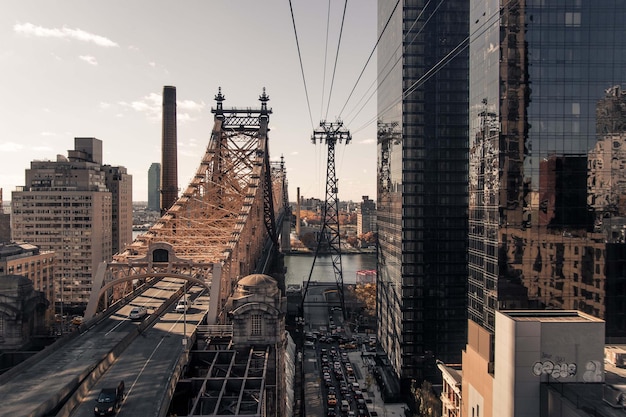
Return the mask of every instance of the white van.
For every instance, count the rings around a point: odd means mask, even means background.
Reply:
[[[341,411],[344,412],[350,411],[349,410],[349,402],[345,399],[341,401]]]

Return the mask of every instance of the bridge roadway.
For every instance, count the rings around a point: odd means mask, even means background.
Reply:
[[[183,333],[191,334],[195,326],[204,315],[208,307],[208,296],[201,296],[185,315],[173,312],[173,305],[182,293],[182,280],[165,278],[106,317],[85,323],[79,331],[65,337],[34,357],[0,377],[0,416],[44,416],[48,415],[69,416],[73,409],[75,416],[92,415],[95,397],[102,386],[121,379],[125,381],[127,394],[120,415],[160,415],[146,410],[162,407],[161,401],[166,397],[166,382],[174,378],[171,362],[177,362],[183,352]],[[142,323],[129,320],[128,315],[132,306],[145,305],[150,315]],[[139,414],[136,407],[143,410]],[[59,405],[66,403],[60,410]]]

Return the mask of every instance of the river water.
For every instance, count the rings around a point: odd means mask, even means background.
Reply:
[[[284,258],[284,264],[287,269],[285,281],[287,285],[293,284],[302,285],[304,281],[308,280],[314,259],[314,255],[286,255]],[[376,254],[350,254],[348,255],[342,255],[341,259],[343,280],[344,284],[354,284],[356,281],[356,272],[360,270],[371,270],[376,268]],[[321,256],[320,254],[315,261],[315,265],[311,277],[311,281],[326,282],[334,283],[335,279],[334,270],[332,264],[332,257],[327,255]]]
[[[342,272],[344,284],[354,284],[356,281],[356,272],[362,270],[371,270],[376,268],[376,253],[370,254],[350,254],[342,255]],[[313,255],[285,255],[284,260],[285,267],[287,268],[286,279],[286,285],[294,284],[301,285],[308,279],[311,269],[314,257]],[[325,255],[321,255],[316,258],[311,281],[335,283],[335,279],[331,256]],[[133,239],[146,232],[140,231],[133,231]]]

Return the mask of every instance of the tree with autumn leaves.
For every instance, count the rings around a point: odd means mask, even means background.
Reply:
[[[364,306],[365,314],[375,318],[376,310],[376,285],[372,283],[368,283],[366,284],[357,284],[355,288],[355,295],[358,301]]]

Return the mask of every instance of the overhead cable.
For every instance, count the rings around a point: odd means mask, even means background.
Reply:
[[[393,54],[391,54],[392,57],[396,54],[399,49],[404,46],[404,42],[411,33],[413,29],[420,19],[428,7],[431,0],[428,1],[428,2],[422,9],[403,38],[403,42],[398,44]],[[387,68],[390,63],[391,63],[391,59],[389,59],[384,66],[377,75],[377,78],[373,80],[373,81],[367,89],[365,93],[357,103],[356,106],[358,106],[369,92],[377,83],[378,79]],[[417,33],[416,33],[408,44],[407,47],[412,45],[422,31],[427,25],[436,12],[442,4],[444,0],[441,0],[434,10]],[[368,98],[359,109],[356,114],[352,117],[348,123],[349,124],[358,116],[377,91],[375,88],[374,91],[370,94]],[[402,54],[400,54],[394,63],[380,83],[382,84],[392,72],[396,65],[400,62],[402,58]],[[387,22],[388,24],[395,10],[395,6]],[[383,29],[379,38],[380,39],[384,33]],[[377,47],[375,45],[374,49]],[[363,71],[366,69],[364,67]],[[353,113],[351,111],[349,114]]]
[[[373,55],[382,37],[385,32],[396,9],[400,1],[398,0],[395,5],[389,17],[386,22],[384,27],[375,44],[369,56],[360,73],[358,78],[349,95],[344,105],[339,113],[340,117],[343,112],[358,84]]]
[[[337,64],[339,55],[340,48],[343,29],[348,0],[345,0],[344,7],[341,24],[341,27],[339,35],[338,43],[335,60],[332,78],[331,81],[331,86],[329,92],[328,102],[325,119],[327,119],[332,93]]]
[[[303,66],[301,53],[298,38],[296,27],[295,19],[293,11],[292,1],[289,0],[291,14],[294,31],[298,54],[302,77],[304,85],[305,92],[308,109],[312,130],[314,127],[310,103],[307,86]]]
[[[466,48],[479,36],[483,35],[489,28],[494,17],[499,17],[502,11],[508,7],[512,7],[511,3],[516,3],[520,0],[509,0],[506,4],[502,6],[488,17],[477,29],[463,40],[445,56],[434,65],[423,75],[410,86],[402,92],[401,96],[389,105],[374,117],[353,132],[354,133],[362,130],[378,119],[380,115],[383,115],[404,98],[420,87]]]
[[[327,58],[328,46],[330,14],[331,4],[331,0],[329,0],[328,4],[327,21],[326,37],[325,48],[324,61],[323,74],[322,97],[320,103],[320,119],[323,112],[323,107],[325,88],[326,76]]]

